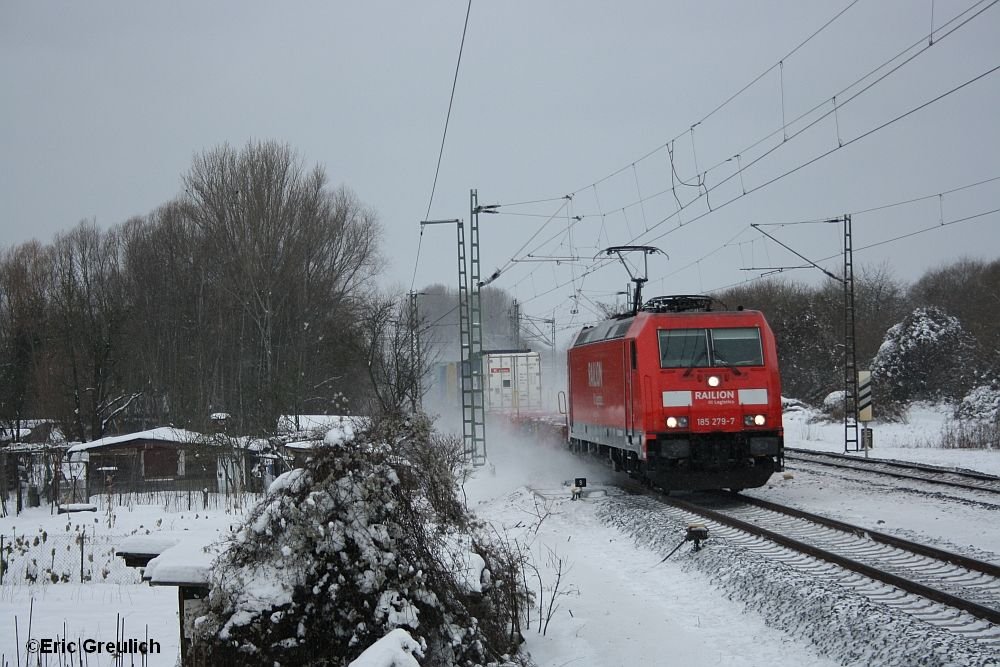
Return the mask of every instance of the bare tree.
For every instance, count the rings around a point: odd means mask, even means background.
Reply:
[[[353,319],[359,310],[357,295],[372,279],[379,264],[378,250],[379,228],[374,213],[360,205],[355,196],[344,188],[329,193],[322,168],[305,171],[295,153],[287,146],[267,142],[250,144],[239,152],[226,145],[196,157],[190,172],[185,177],[187,215],[197,230],[200,241],[215,259],[207,267],[209,279],[222,290],[222,299],[232,306],[231,340],[238,362],[232,365],[234,376],[228,378],[227,402],[247,426],[265,428],[284,410],[301,410],[305,401],[321,387],[331,394],[349,387],[322,384],[339,373],[328,367],[315,374],[316,354],[348,330],[343,321]]]
[[[52,252],[52,314],[57,340],[66,368],[62,382],[64,396],[69,399],[63,422],[74,437],[83,440],[102,437],[109,422],[134,396],[122,388],[118,368],[122,356],[121,343],[123,326],[128,316],[128,306],[123,299],[120,256],[120,235],[114,231],[103,234],[93,221],[84,221],[67,234],[57,236]]]
[[[44,356],[47,328],[45,319],[47,312],[47,278],[49,271],[49,255],[37,241],[32,241],[7,251],[0,259],[0,423],[14,441],[20,439],[22,421],[34,410],[39,409],[39,381],[44,375],[39,371]]]
[[[360,331],[357,340],[366,365],[372,394],[374,411],[388,415],[398,415],[417,408],[418,392],[427,369],[425,361],[428,357],[425,342],[419,342],[413,335],[413,320],[409,316],[407,299],[398,295],[377,294],[371,297],[365,310],[358,322]],[[417,349],[414,345],[421,345],[424,349]]]

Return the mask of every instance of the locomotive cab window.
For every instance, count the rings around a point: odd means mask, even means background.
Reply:
[[[763,360],[759,328],[752,327],[738,328],[692,329],[658,330],[660,352],[661,368],[725,367],[732,366],[762,366]]]
[[[675,329],[671,330],[659,330],[661,368],[686,368],[701,365],[708,365],[707,342],[707,331],[703,329]]]
[[[728,328],[726,329],[713,329],[709,332],[712,343],[713,366],[763,366],[762,352],[759,328]]]

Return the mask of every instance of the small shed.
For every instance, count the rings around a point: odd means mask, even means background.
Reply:
[[[211,573],[213,563],[224,548],[218,531],[208,530],[177,533],[168,532],[129,536],[117,545],[116,554],[125,560],[126,565],[142,569],[143,580],[152,586],[173,586],[177,588],[180,650],[180,666],[202,664],[192,647],[195,620],[207,610],[208,595],[211,588]]]
[[[104,438],[71,446],[67,453],[70,462],[84,463],[85,469],[86,496],[104,493],[144,492],[165,490],[200,491],[206,487],[211,493],[217,491],[218,465],[217,461],[218,445],[201,434],[171,427],[161,427],[145,431]]]

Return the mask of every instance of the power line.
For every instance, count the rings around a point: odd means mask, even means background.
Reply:
[[[448,108],[439,151],[432,187],[426,212],[423,219],[429,219],[431,209],[435,193],[449,124],[463,51],[471,9],[472,0],[469,0],[463,29],[459,52],[452,84]],[[411,282],[410,291],[413,291],[419,261],[423,235],[423,226],[421,226],[413,275]]]
[[[794,139],[835,113],[849,103],[862,95],[939,42],[952,34],[995,5],[999,0],[994,0],[971,16],[970,16],[933,42],[924,46],[918,51],[897,65],[833,108],[814,119],[805,126],[788,136],[782,141],[747,163],[741,164],[737,170],[711,187],[703,186],[705,190],[704,195],[700,195],[686,204],[681,205],[678,201],[678,210],[659,221],[650,227],[647,232],[660,226],[671,219],[678,216],[681,212],[700,200],[703,196],[707,198],[708,193],[724,185],[738,176],[742,179],[743,173]],[[921,45],[927,37],[923,37],[864,75],[831,97],[792,120],[789,125],[793,125],[827,104],[830,100],[834,100],[861,83],[914,48]],[[783,130],[775,130],[742,150],[734,156],[721,161],[704,172],[702,178],[706,178],[708,173],[714,171],[758,146]],[[942,30],[959,19],[987,0],[981,0],[974,5],[938,28],[937,32]],[[762,186],[747,190],[744,185],[742,189],[744,195],[759,190]],[[855,141],[860,137],[856,138],[846,143],[838,139],[838,149]],[[651,199],[672,191],[667,189],[646,198]],[[709,213],[722,206],[709,207]],[[629,242],[633,242],[643,235],[639,235]],[[816,159],[820,159],[830,153],[825,153]],[[811,163],[806,163],[798,168],[806,166]],[[634,206],[635,202],[626,205]],[[694,221],[689,220],[687,224]],[[703,215],[695,219],[700,219]]]
[[[911,198],[903,200],[852,211],[845,212],[853,216],[889,209],[923,201],[941,198],[945,196],[995,182],[1000,181],[1000,175],[990,178],[981,180],[935,193]],[[843,213],[831,213],[827,215],[813,219],[768,223],[756,223],[756,226],[775,226],[779,227],[834,222],[832,219]]]
[[[832,115],[836,116],[842,108],[929,49],[995,5],[999,0],[993,0],[934,40],[927,42],[928,38],[944,30],[961,19],[988,0],[980,0],[937,28],[931,34],[923,36],[830,97],[824,99],[786,124],[762,137],[730,157],[723,159],[698,174],[696,183],[686,182],[677,174],[672,154],[671,143],[685,134],[683,133],[640,158],[638,162],[665,148],[668,152],[672,177],[681,185],[698,188],[700,194],[686,204],[677,199],[678,210],[646,229],[644,234],[675,217],[704,197],[708,203],[708,194],[738,176],[742,180],[744,172],[817,124]],[[828,105],[832,102],[834,106],[792,134],[783,137],[782,141],[746,164],[742,164],[742,156]],[[838,104],[837,99],[919,46],[919,50]],[[707,176],[734,160],[739,164],[736,171],[709,188],[705,183]],[[672,192],[677,197],[674,185],[626,204],[620,210],[630,208]],[[634,166],[635,162],[572,194],[577,194],[585,189],[596,188],[596,184],[622,172],[630,166]],[[592,217],[596,214],[580,215],[580,218]],[[838,147],[845,145],[838,137]],[[599,215],[606,216],[602,210]],[[744,189],[744,194],[750,193]]]
[[[946,195],[952,194],[995,182],[1000,180],[1000,176],[996,176],[946,190],[940,192],[858,210],[847,212],[853,216],[889,209],[918,202],[941,198]],[[954,221],[946,222],[941,221],[936,225],[855,249],[856,252],[920,234],[940,227],[969,221],[995,212],[988,211]],[[662,283],[667,278],[682,272],[724,249],[749,229],[745,228],[727,241],[699,258],[665,275],[658,280]],[[750,226],[755,227],[771,226],[780,227],[824,223],[836,223],[835,214],[831,214],[826,216],[805,220],[771,223],[758,223]],[[818,261],[827,261],[841,255],[839,253],[824,258]],[[786,269],[809,268],[805,267],[785,267]],[[754,279],[765,277],[770,274],[765,274]]]
[[[866,209],[852,212],[852,215],[858,215],[909,204],[935,198],[939,198],[945,195],[951,194],[969,189],[1000,180],[1000,176],[979,181],[974,183],[933,194]]]
[[[724,207],[745,196],[770,185],[828,156],[833,153],[873,134],[903,119],[1000,70],[1000,65],[998,65],[899,115],[835,147],[804,162],[742,194],[736,196],[686,222],[686,226]],[[608,260],[600,260],[595,266],[582,275],[586,276],[607,265]],[[662,239],[681,228],[677,227],[647,241],[650,243]],[[526,302],[552,292],[568,284],[562,283],[524,302]],[[649,229],[651,230],[669,220],[672,214]],[[644,232],[629,242],[632,243],[645,234]],[[991,6],[1000,0],[994,0]],[[718,187],[721,183],[712,188]]]
[[[993,214],[1000,213],[1000,207],[969,215],[945,222],[941,222],[910,232],[862,246],[853,249],[855,253],[892,243],[946,227],[959,224],[975,221]],[[709,290],[708,293],[717,292],[737,286],[751,283],[769,277],[769,273]],[[842,253],[838,253],[817,260],[817,263],[824,262],[840,257]],[[808,267],[788,267],[792,268],[810,268]]]
[[[953,33],[996,4],[996,0],[983,7],[985,0],[981,0],[940,26],[932,29],[931,38],[942,32],[940,37],[928,41],[926,46],[923,38],[865,75],[840,92],[796,118],[789,124],[784,124],[781,129],[771,133],[732,157],[722,161],[701,173],[696,181],[688,184],[699,189],[699,195],[685,205],[678,200],[678,210],[634,237],[631,242],[635,241],[675,217],[679,217],[680,213],[704,197],[708,203],[708,194],[738,176],[742,180],[744,172],[772,153],[822,120],[838,113],[843,106],[866,92],[924,52],[932,45]],[[877,126],[845,143],[841,140],[838,126],[838,144],[836,148],[818,155],[795,167],[749,190],[742,188],[743,194],[716,205],[709,204],[709,210],[682,224],[684,226],[692,223],[746,195],[761,189],[818,161],[843,147],[859,141],[912,114],[946,97],[980,79],[993,73],[998,68],[994,68],[952,89]],[[741,155],[755,148],[775,135],[778,131],[787,132],[789,125],[793,126],[833,101],[833,108],[822,114],[818,119],[812,120],[805,127],[798,129],[789,137],[785,138],[782,142],[746,164],[742,164]],[[734,160],[738,161],[738,169],[720,182],[710,186],[705,183],[707,174]],[[839,99],[843,94],[862,83],[904,56],[920,45],[925,45],[921,49],[870,82],[845,100]],[[635,161],[589,186],[580,189],[577,193],[585,189],[595,188],[596,196],[596,184],[622,172],[630,167],[634,169],[634,165],[670,145],[670,141]],[[532,254],[564,234],[568,234],[576,223],[587,216],[576,216],[574,221],[563,230],[547,239],[533,249]],[[526,303],[551,293],[566,286],[569,282],[563,282],[534,296],[524,301]],[[573,282],[578,278],[582,279],[607,265],[605,260],[599,262],[579,276],[575,276]],[[625,208],[636,205],[667,193],[672,190],[665,190],[647,197],[640,196],[638,201],[620,209],[624,214]],[[958,21],[978,8],[974,14],[946,32],[947,28]],[[662,239],[677,229],[672,229],[653,238],[650,242]],[[739,92],[710,113],[715,113],[738,96]],[[687,131],[689,132],[702,121],[698,121]],[[602,224],[607,214],[601,211]],[[765,74],[779,65],[774,65],[763,73]],[[675,139],[683,137],[686,132],[682,132]],[[810,40],[806,39],[796,50]],[[841,13],[855,4],[851,3]],[[835,16],[827,25],[837,18]],[[672,163],[671,170],[676,169]],[[720,249],[708,254],[713,254]],[[694,263],[698,264],[701,260]]]
[[[634,243],[644,235],[675,217],[680,221],[680,213],[699,201],[704,197],[710,209],[681,225],[690,224],[746,195],[761,189],[827,156],[836,151],[869,135],[946,96],[972,82],[972,80],[902,115],[897,117],[878,127],[845,143],[838,138],[838,146],[750,190],[742,189],[742,194],[713,207],[708,201],[708,194],[724,185],[737,176],[742,180],[744,172],[814,126],[866,92],[923,53],[931,47],[952,34],[995,5],[999,0],[994,0],[969,16],[939,37],[924,44],[924,36],[855,81],[833,96],[792,120],[791,126],[826,105],[831,98],[835,103],[837,97],[842,95],[917,47],[922,48],[889,70],[849,97],[838,106],[834,103],[834,108],[826,112],[776,145],[748,163],[742,164],[740,156],[756,147],[779,132],[784,132],[787,126],[775,131],[760,139],[738,153],[732,158],[727,158],[700,174],[698,183],[686,183],[681,179],[681,184],[699,188],[699,195],[685,204],[677,200],[678,209],[631,239],[628,243]],[[737,171],[710,187],[704,184],[708,174],[736,158],[739,165]],[[973,11],[988,0],[980,0],[934,30],[934,32],[941,32]],[[538,245],[530,253],[536,252],[553,240],[570,231],[573,226],[587,216],[578,215],[566,230],[561,230]],[[633,206],[675,190],[671,187],[627,205],[621,209],[624,213],[625,208]],[[576,195],[584,189],[594,189],[596,198],[596,184],[629,168],[626,166],[598,182],[575,192]],[[680,227],[650,239],[650,243],[662,239]],[[639,161],[666,147],[671,146],[669,142],[644,156]],[[583,277],[602,267],[605,262],[584,273]],[[670,155],[672,176],[679,178],[674,169],[672,157]],[[606,216],[602,209],[601,214],[603,230]],[[548,290],[533,298],[549,293],[554,290]],[[684,136],[683,132],[674,139]],[[982,77],[992,72],[986,72]],[[569,283],[562,283],[563,286]]]
[[[554,197],[550,198],[527,201],[503,204],[503,203],[497,205],[503,207],[508,207],[526,205],[559,201],[565,199],[565,195],[560,197]],[[508,213],[508,215],[514,215],[512,214]]]
[[[860,0],[854,0],[845,7],[799,44],[743,87],[700,119],[692,124],[688,129],[681,132],[670,140],[648,152],[639,158],[620,168],[591,184],[574,191],[574,195],[579,193],[586,189],[597,185],[623,172],[639,162],[643,161],[693,130],[697,126],[706,121],[737,98],[743,93],[780,65],[828,27],[856,4]]]
[[[738,195],[689,221],[685,224],[690,224],[723,207],[734,201],[768,186],[818,161],[899,121],[1000,70],[1000,65],[998,65],[901,114],[859,135],[792,168],[753,188],[747,190],[745,194]],[[670,230],[650,240],[650,242],[658,240],[674,232],[680,227]],[[649,229],[651,230],[673,217],[672,214]],[[725,180],[710,189],[721,186]]]

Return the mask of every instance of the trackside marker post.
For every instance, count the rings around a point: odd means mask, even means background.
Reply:
[[[873,420],[871,377],[871,372],[867,370],[862,371],[858,371],[858,419],[862,424],[862,431],[861,435],[862,447],[867,459],[869,450],[873,448],[873,430],[866,425]]]

